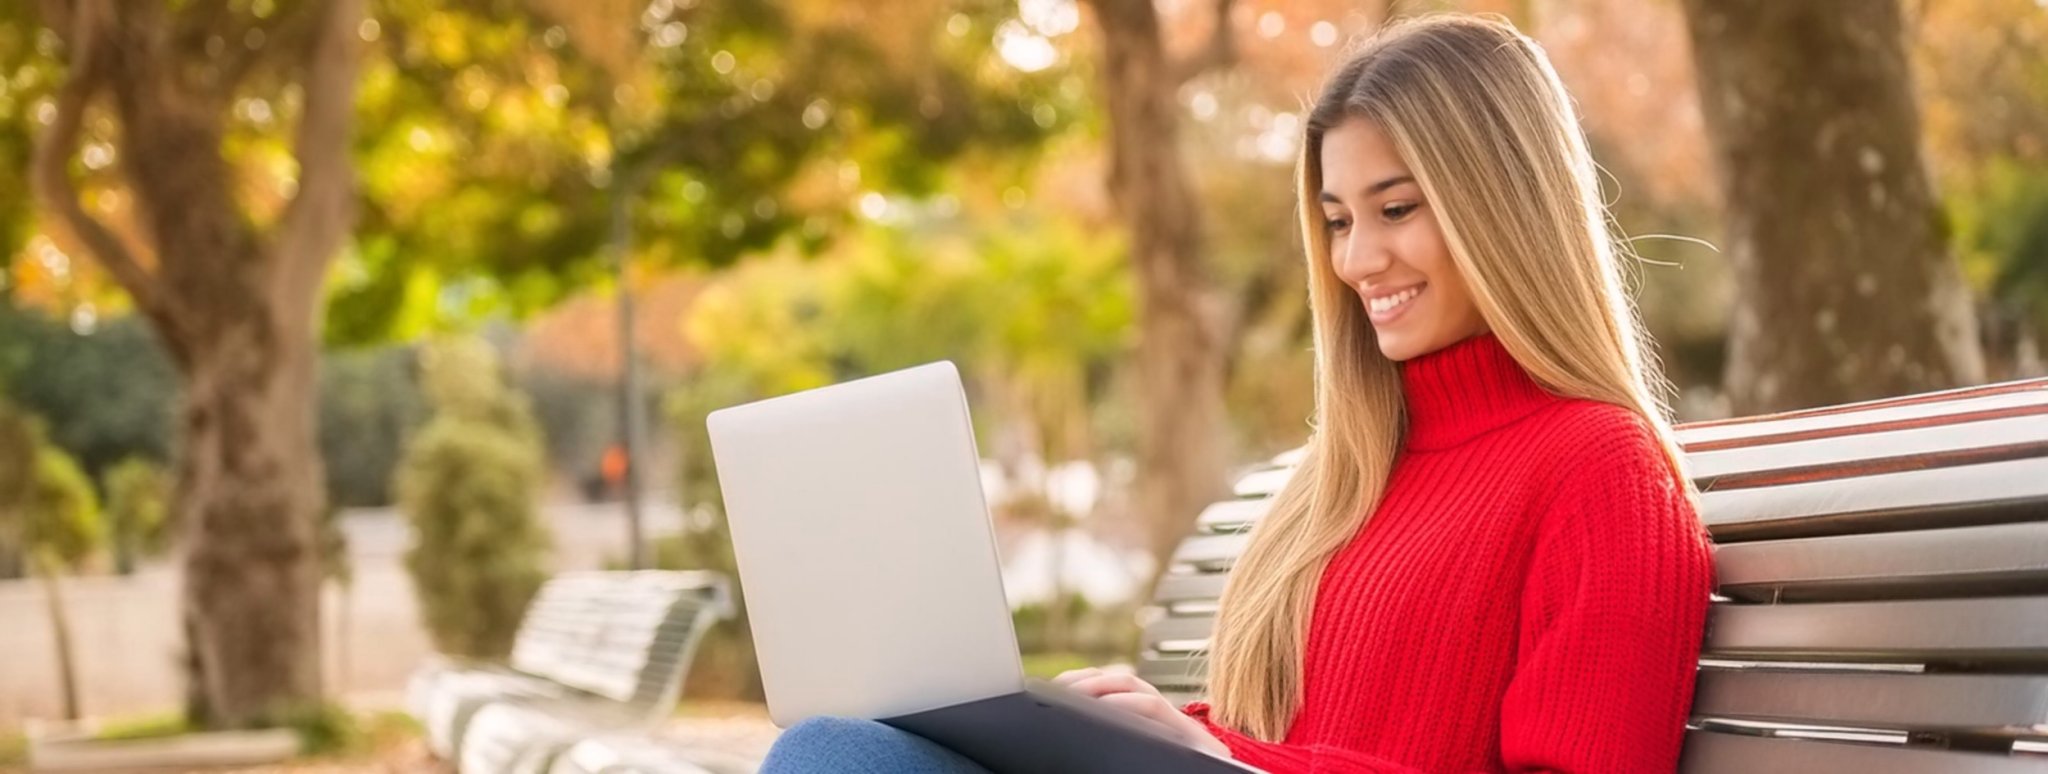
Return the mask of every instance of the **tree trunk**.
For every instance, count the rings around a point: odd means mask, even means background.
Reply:
[[[1932,390],[1981,381],[1985,372],[1968,290],[1948,249],[1948,231],[1922,160],[1919,125],[1897,1],[1684,0],[1704,111],[1719,169],[1728,220],[1725,253],[1734,268],[1738,290],[1732,315],[1726,385],[1734,412],[1747,414]]]
[[[186,371],[180,456],[178,516],[188,525],[184,601],[199,671],[194,688],[204,694],[212,716],[194,719],[218,728],[268,723],[279,712],[320,697],[319,619],[320,584],[315,523],[322,499],[319,459],[313,431],[314,342],[306,325],[286,326],[274,318],[287,313],[253,295],[206,310],[224,317],[211,327],[222,335]],[[233,298],[226,287],[218,298]]]
[[[61,564],[53,556],[40,556],[34,561],[36,572],[44,588],[53,634],[64,720],[76,722],[82,718],[77,684],[72,633],[66,605],[63,600],[60,576]]]
[[[188,705],[194,723],[221,729],[276,723],[281,712],[320,698],[318,516],[323,498],[321,468],[314,432],[316,332],[325,269],[349,231],[355,190],[348,154],[363,0],[308,0],[272,16],[267,44],[215,49],[185,31],[228,22],[181,16],[222,11],[206,4],[116,3],[111,0],[43,0],[43,19],[64,43],[68,69],[48,129],[38,138],[33,173],[38,200],[124,288],[153,326],[181,373],[183,402],[172,522],[181,525],[186,548],[183,605],[191,679]],[[224,124],[240,83],[262,69],[301,92],[295,144],[297,190],[273,224],[253,223],[234,192],[241,175],[223,152]],[[119,137],[119,162],[156,265],[85,209],[68,171],[87,109],[102,95],[109,98]]]
[[[1138,282],[1138,440],[1137,505],[1160,569],[1204,506],[1225,495],[1227,425],[1224,401],[1227,307],[1210,280],[1201,237],[1198,207],[1179,149],[1179,118],[1174,95],[1190,70],[1169,60],[1163,47],[1157,14],[1151,0],[1095,0],[1093,15],[1101,32],[1101,83],[1109,117],[1111,162],[1110,189],[1130,232],[1130,254]],[[1218,31],[1228,30],[1228,3],[1218,18]]]

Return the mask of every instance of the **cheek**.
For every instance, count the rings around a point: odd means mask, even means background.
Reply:
[[[1434,221],[1426,217],[1418,217],[1403,225],[1401,236],[1403,252],[1409,263],[1424,274],[1433,282],[1454,277],[1457,271],[1440,232]]]
[[[1425,219],[1417,223],[1403,235],[1405,254],[1411,263],[1438,292],[1439,305],[1434,314],[1450,320],[1463,320],[1477,317],[1478,313],[1467,284],[1450,255],[1447,247],[1434,223]]]

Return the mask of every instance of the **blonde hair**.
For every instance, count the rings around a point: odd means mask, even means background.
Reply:
[[[1662,399],[1665,390],[1620,272],[1624,244],[1611,233],[1594,166],[1570,98],[1538,45],[1503,20],[1466,16],[1429,16],[1394,24],[1370,40],[1332,76],[1307,118],[1297,177],[1314,328],[1316,418],[1304,459],[1253,532],[1222,595],[1210,661],[1209,697],[1215,722],[1273,742],[1283,738],[1303,701],[1303,650],[1320,576],[1330,557],[1357,533],[1382,497],[1405,424],[1399,369],[1380,352],[1356,294],[1333,271],[1319,204],[1321,138],[1347,120],[1369,120],[1389,137],[1430,203],[1454,264],[1469,286],[1480,314],[1513,358],[1541,385],[1557,395],[1611,403],[1638,413],[1661,439],[1674,477],[1688,493]]]

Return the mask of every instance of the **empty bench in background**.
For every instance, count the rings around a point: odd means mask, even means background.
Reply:
[[[408,690],[409,711],[424,724],[430,750],[466,774],[491,774],[519,770],[544,771],[551,759],[585,735],[651,727],[672,715],[697,642],[712,625],[734,614],[728,580],[715,572],[569,572],[546,581],[520,623],[508,667],[436,663],[415,673]]]
[[[1681,770],[1685,774],[1728,774],[1781,771],[1856,774],[2048,772],[2048,380],[2033,380],[1678,428],[1689,471],[1701,491],[1701,516],[1715,538],[1717,584]],[[1248,533],[1300,459],[1297,450],[1240,479],[1233,498],[1207,508],[1156,591],[1153,620],[1145,628],[1139,673],[1178,701],[1193,700],[1205,689],[1203,661],[1222,584]]]

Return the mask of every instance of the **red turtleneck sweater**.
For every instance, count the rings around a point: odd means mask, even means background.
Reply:
[[[1630,411],[1608,404],[1556,397],[1538,386],[1490,333],[1401,364],[1409,426],[1384,498],[1359,534],[1329,562],[1318,589],[1305,652],[1303,704],[1283,742],[1262,742],[1210,722],[1203,702],[1186,707],[1246,763],[1275,772],[1672,772],[1680,750],[1712,583],[1710,545],[1692,507],[1673,483],[1652,431]]]

